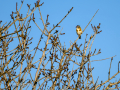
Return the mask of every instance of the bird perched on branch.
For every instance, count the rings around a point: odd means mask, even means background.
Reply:
[[[81,38],[82,30],[80,26],[78,24],[76,27],[76,32],[79,37],[80,40]]]

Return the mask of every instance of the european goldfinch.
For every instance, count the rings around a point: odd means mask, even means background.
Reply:
[[[78,24],[76,27],[76,32],[79,37],[80,40],[81,38],[82,30],[80,26]]]

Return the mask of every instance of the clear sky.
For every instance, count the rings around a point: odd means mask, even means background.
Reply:
[[[101,27],[102,33],[98,34],[95,39],[92,48],[92,50],[93,52],[96,47],[96,50],[102,49],[101,50],[102,53],[98,55],[91,58],[91,60],[96,60],[103,59],[117,55],[117,56],[113,58],[113,60],[111,70],[111,76],[115,74],[118,70],[118,63],[120,60],[120,28],[119,30],[120,22],[120,0],[41,0],[41,4],[43,1],[44,3],[41,8],[41,12],[44,20],[45,22],[47,14],[49,14],[49,20],[50,24],[48,28],[48,30],[53,27],[53,23],[55,25],[66,15],[69,10],[73,7],[73,9],[71,13],[64,19],[60,25],[62,27],[58,28],[55,28],[59,30],[59,31],[63,28],[62,32],[66,34],[65,35],[60,37],[63,45],[65,41],[65,43],[67,48],[69,48],[70,44],[70,41],[74,42],[78,37],[76,34],[76,25],[80,25],[82,29],[84,29],[96,11],[99,9],[98,13],[96,15],[90,24],[94,24],[93,25],[97,26],[100,22],[101,23]],[[104,81],[108,79],[108,73],[111,59],[108,59],[104,61],[93,62],[91,66],[94,67],[93,73],[94,79],[95,81],[99,75],[99,83],[102,79]],[[6,22],[8,23],[11,19],[10,15],[12,11],[15,11],[16,4],[16,0],[0,0],[0,20],[4,21],[3,22],[2,25]],[[35,25],[33,22],[32,32],[31,36],[34,37],[32,46],[33,45],[34,45],[38,37],[39,40],[39,33],[41,33]],[[31,7],[33,7],[36,0],[25,0],[23,6],[21,10],[21,13],[23,13],[23,18],[26,14],[27,9],[28,11],[26,4],[31,4]],[[93,29],[92,31],[91,25],[89,25],[85,31],[82,35],[82,39],[78,40],[77,43],[80,44],[84,42],[86,34],[88,34],[89,37],[92,33],[93,35]],[[39,21],[40,16],[38,10],[38,8],[35,12],[36,22],[40,24],[39,25],[43,30],[43,26],[40,20]],[[19,0],[18,4],[18,8],[19,8],[21,4],[20,0]],[[114,79],[115,82],[115,79],[119,80],[118,76],[120,77],[120,74]]]

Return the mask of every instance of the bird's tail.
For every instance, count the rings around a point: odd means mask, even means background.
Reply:
[[[81,39],[81,36],[79,36],[79,39]]]

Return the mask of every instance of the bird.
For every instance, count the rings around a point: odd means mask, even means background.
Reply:
[[[82,30],[79,24],[78,26],[77,24],[76,28],[76,32],[79,37],[80,40],[81,38]]]

